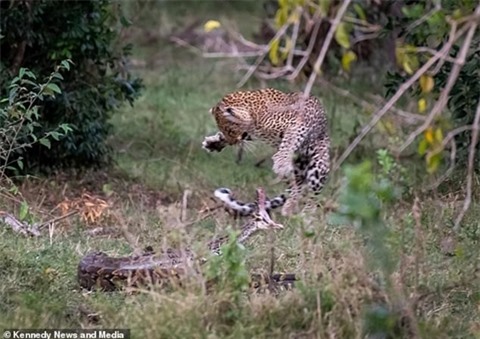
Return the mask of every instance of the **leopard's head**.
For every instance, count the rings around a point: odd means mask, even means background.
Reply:
[[[215,106],[210,109],[210,112],[215,118],[219,131],[224,134],[226,142],[231,145],[235,145],[252,138],[256,122],[261,115],[267,114],[271,106],[282,104],[288,99],[288,95],[278,90],[271,88],[264,89],[241,91],[232,92],[224,96]]]
[[[252,127],[252,118],[248,104],[243,95],[244,92],[234,92],[223,97],[215,106],[210,109],[210,113],[214,116],[219,131],[223,133],[225,139],[228,144],[233,145],[239,144],[246,140],[250,139],[249,133]]]

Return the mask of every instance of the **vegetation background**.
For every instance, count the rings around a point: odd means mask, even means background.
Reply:
[[[0,231],[0,328],[130,328],[134,338],[284,337],[289,338],[480,338],[478,159],[480,35],[478,30],[480,7],[476,1],[279,0],[275,1],[33,1],[1,1],[0,214],[4,222]],[[204,213],[213,203],[209,197],[217,187],[229,187],[244,200],[253,200],[255,187],[264,186],[271,197],[285,188],[274,181],[270,158],[272,150],[261,145],[246,145],[239,162],[239,149],[227,149],[216,155],[201,150],[202,139],[216,130],[209,110],[227,91],[267,86],[289,91],[307,91],[321,98],[328,114],[334,165],[329,181],[318,201],[322,208],[290,218],[274,217],[286,227],[273,238],[259,234],[243,248],[231,242],[225,255],[190,279],[186,286],[106,293],[82,291],[76,280],[77,263],[87,252],[99,250],[118,257],[146,247],[161,248],[189,245],[201,252],[207,239],[235,228],[233,219],[220,211]],[[244,273],[269,271],[273,243],[275,271],[296,273],[302,280],[290,291],[259,293],[249,290]],[[25,236],[8,228],[7,214],[38,228],[37,236]],[[212,272],[224,280],[213,291],[205,292],[204,282]]]

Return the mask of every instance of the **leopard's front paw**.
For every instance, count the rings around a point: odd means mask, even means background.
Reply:
[[[224,140],[223,134],[220,132],[216,134],[211,136],[206,136],[203,141],[202,144],[202,148],[208,152],[212,152],[214,151],[219,152],[224,148],[226,147],[225,138]]]
[[[278,175],[281,178],[287,178],[292,175],[293,171],[294,171],[293,164],[291,160],[284,157],[283,156],[276,153],[272,158],[273,162],[273,166],[272,168],[274,173]]]

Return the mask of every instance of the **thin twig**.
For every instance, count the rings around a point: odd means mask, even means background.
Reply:
[[[359,37],[354,37],[351,42],[351,45],[355,45],[360,42],[368,40],[372,40],[377,39],[380,35],[379,31],[375,33],[368,34],[357,36]]]
[[[431,72],[431,75],[436,75],[441,69],[445,63],[446,62],[445,57],[442,57],[434,68]],[[457,28],[459,24],[457,21],[449,20],[447,16],[446,22],[447,21],[451,26],[451,32],[457,29]],[[455,38],[453,35],[454,34],[449,34],[448,42],[446,43],[450,43],[453,45]]]
[[[287,77],[288,80],[292,80],[296,79],[308,61],[313,49],[314,48],[318,33],[322,20],[322,18],[318,18],[313,28],[312,33],[310,37],[306,52],[306,54],[299,63],[294,71],[288,76]]]
[[[336,86],[327,80],[322,78],[318,81],[327,88],[332,90],[336,93],[351,100],[356,104],[366,109],[376,110],[380,109],[376,105],[361,98],[355,95],[349,91]],[[425,120],[425,117],[393,107],[390,110],[394,112],[400,116],[406,119],[416,121],[421,121]],[[374,96],[370,96],[376,100],[380,99]]]
[[[475,159],[476,147],[478,140],[480,120],[480,96],[479,101],[476,112],[474,120],[472,127],[472,135],[469,152],[468,158],[467,177],[467,181],[466,188],[467,192],[463,207],[455,222],[453,230],[456,232],[460,229],[460,224],[464,217],[471,204],[472,190],[473,175],[474,163]]]
[[[123,218],[120,217],[117,212],[113,212],[112,214],[119,224],[122,234],[127,242],[130,246],[132,249],[134,254],[138,255],[142,253],[143,251],[138,245],[138,238],[136,239],[134,235],[128,230],[128,227],[124,221]]]
[[[343,4],[338,11],[330,27],[319,55],[316,61],[315,60],[314,68],[309,78],[304,90],[304,96],[307,97],[309,96],[314,83],[316,79],[318,73],[319,73],[327,52],[335,32],[340,22],[352,0],[344,0]]]
[[[277,32],[268,45],[264,48],[263,53],[263,54],[259,56],[254,64],[249,69],[246,74],[245,74],[237,85],[239,88],[243,86],[250,78],[269,52],[271,42],[274,41],[284,35],[286,31],[290,24],[288,23],[282,26]]]
[[[78,210],[74,210],[64,215],[57,217],[51,219],[39,225],[38,228],[40,230],[44,228],[52,223],[60,221],[70,217],[70,216],[74,215],[78,213]]]
[[[265,53],[262,51],[256,51],[254,52],[238,52],[232,53],[218,52],[214,52],[202,53],[202,57],[207,58],[245,58],[259,56],[263,55]]]
[[[343,19],[346,23],[347,22],[351,23],[355,25],[355,29],[360,31],[365,32],[371,33],[378,32],[382,29],[382,26],[377,24],[372,24],[366,21],[345,15]]]
[[[472,130],[473,126],[474,125],[463,125],[465,126],[461,126],[450,131],[445,137],[442,142],[441,149],[445,148],[446,146],[450,141],[452,139],[459,134],[464,132],[467,131]]]
[[[455,140],[451,139],[453,140],[450,140],[451,145],[450,158],[450,163],[449,167],[434,183],[430,185],[425,189],[424,188],[423,193],[436,189],[442,183],[450,176],[454,169],[456,164],[456,147]]]
[[[301,13],[302,8],[300,7],[296,14],[298,16],[298,20],[294,23],[292,35],[292,47],[290,51],[289,52],[287,59],[287,65],[291,67],[292,67],[292,65],[294,54],[293,52],[295,48],[297,42],[300,24],[301,22]]]
[[[435,55],[439,52],[434,49],[427,47],[416,47],[415,50],[417,52],[424,53],[428,53],[431,55]],[[441,56],[440,60],[444,60],[449,62],[452,63],[456,64],[458,63],[457,59],[451,57],[447,55],[443,56]]]
[[[187,189],[186,189],[183,194],[182,198],[181,213],[180,217],[180,221],[183,222],[187,219],[187,212],[188,198],[191,194],[191,191]]]
[[[213,207],[210,207],[200,212],[203,215],[195,219],[184,223],[184,226],[187,227],[195,224],[206,219],[207,218],[213,215],[216,210],[223,208],[225,208],[226,207],[222,204],[219,204]]]
[[[440,4],[441,3],[437,2],[434,8],[424,15],[412,23],[406,28],[406,32],[408,32],[412,31],[412,30],[428,20],[431,17],[435,14],[442,9]]]
[[[270,251],[270,269],[269,276],[271,277],[273,275],[275,266],[275,234],[272,229],[269,233]]]

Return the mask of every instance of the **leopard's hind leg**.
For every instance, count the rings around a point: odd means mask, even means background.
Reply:
[[[285,204],[282,209],[282,215],[287,216],[297,212],[298,210],[298,204],[304,190],[306,181],[306,171],[308,163],[308,158],[303,154],[299,154],[294,158],[293,165],[293,176],[288,184],[289,186],[287,190],[288,194],[288,198]]]
[[[329,141],[328,140],[318,140],[310,149],[311,153],[309,162],[306,171],[306,184],[313,195],[308,204],[310,209],[316,210],[318,204],[316,203],[317,197],[322,191],[327,181],[330,171],[330,167]]]

